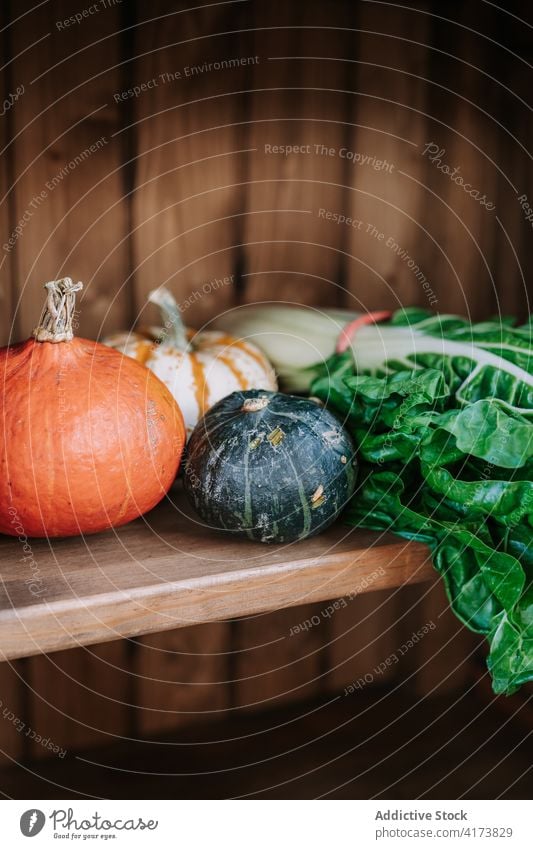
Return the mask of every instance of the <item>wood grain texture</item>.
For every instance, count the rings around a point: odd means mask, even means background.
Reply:
[[[245,201],[247,213],[244,224],[243,279],[242,301],[279,300],[320,305],[340,303],[339,273],[342,266],[343,230],[329,215],[342,209],[345,163],[339,154],[345,142],[344,112],[347,74],[343,58],[348,55],[350,40],[348,5],[307,2],[304,15],[298,5],[277,1],[269,4],[254,4],[250,21],[254,53],[260,59],[248,76],[246,127],[249,152]],[[317,694],[321,687],[322,642],[327,629],[320,627],[290,635],[297,618],[311,618],[316,614],[313,605],[242,620],[235,624],[234,705],[247,711]]]
[[[382,683],[397,674],[397,663],[387,659],[393,657],[401,644],[397,619],[400,601],[396,597],[395,591],[384,590],[350,598],[339,599],[334,602],[330,619],[329,668],[327,683],[328,689],[335,691],[355,685],[359,688],[367,686],[367,680],[374,684]]]
[[[327,4],[314,0],[305,4],[305,15],[298,4],[276,1],[268,4],[254,4],[252,21],[254,45],[253,51],[262,60],[252,69],[248,119],[248,147],[252,149],[249,159],[244,263],[246,284],[243,296],[247,302],[276,299],[316,305],[338,304],[341,299],[338,282],[344,233],[342,227],[325,214],[338,214],[342,211],[345,164],[342,153],[346,140],[345,116],[347,72],[344,60],[350,50],[350,15],[346,3]]]
[[[15,222],[21,222],[22,231],[13,248],[21,307],[20,331],[25,338],[35,326],[43,305],[43,283],[67,275],[85,283],[85,289],[79,302],[79,335],[97,336],[104,328],[108,330],[122,326],[126,309],[123,282],[127,275],[126,230],[126,207],[122,200],[120,140],[113,137],[119,115],[112,95],[119,87],[119,6],[110,6],[84,18],[81,23],[59,28],[60,23],[86,7],[82,0],[56,0],[40,5],[12,25],[13,59],[12,84],[26,87],[13,112],[13,150],[15,181],[13,190]],[[18,16],[35,5],[25,0],[16,9]]]
[[[499,41],[518,55],[516,61],[504,61],[498,76],[501,89],[500,107],[497,114],[507,131],[500,129],[497,161],[503,173],[498,179],[497,213],[500,226],[496,249],[496,264],[495,279],[499,311],[505,315],[514,315],[525,319],[533,310],[532,302],[533,292],[533,252],[527,247],[531,244],[532,232],[532,223],[528,221],[520,203],[520,197],[530,204],[533,197],[533,176],[531,144],[533,129],[533,101],[529,66],[533,60],[533,46],[528,36],[528,31],[518,18],[513,17],[513,8],[505,8],[498,17]],[[519,15],[524,11],[516,8],[514,13]]]
[[[12,301],[13,275],[11,249],[7,243],[14,224],[11,219],[9,195],[12,179],[12,158],[8,146],[12,117],[11,110],[16,107],[18,100],[13,100],[11,108],[6,112],[0,123],[0,148],[2,152],[0,159],[0,225],[2,237],[0,243],[0,346],[7,344],[16,334],[14,323],[14,311]],[[3,48],[5,60],[4,66],[0,71],[0,97],[2,103],[10,102],[9,96],[14,97],[16,93],[15,89],[11,92],[11,85],[10,48],[11,36],[6,6],[0,7],[0,27],[2,31],[0,44]]]
[[[28,591],[28,579],[36,581],[35,569],[21,570],[19,540],[4,538],[0,541],[2,587],[0,599],[0,646],[3,658],[17,657],[112,640],[122,636],[132,636],[303,604],[346,594],[385,562],[384,574],[371,583],[374,590],[424,580],[431,574],[426,547],[373,533],[351,531],[339,523],[320,536],[279,548],[242,540],[233,541],[197,525],[177,492],[175,506],[167,501],[143,518],[113,532],[86,538],[54,541],[52,546],[37,540],[32,541],[33,562],[38,564],[40,595]]]
[[[244,7],[239,3],[193,9],[190,4],[159,0],[148,5],[139,3],[132,82],[142,89],[131,105],[136,147],[132,239],[136,317],[142,322],[158,318],[153,307],[146,308],[146,294],[153,288],[164,283],[173,290],[187,325],[197,328],[235,302],[240,236],[244,211],[241,203],[244,153],[242,126],[242,92],[251,56],[244,39],[231,31],[241,29]],[[229,700],[228,689],[215,683],[224,676],[223,650],[229,639],[229,626],[219,623],[139,638],[133,660],[137,675],[138,725],[145,732],[164,732],[170,727],[207,716],[210,710],[222,710]]]
[[[169,285],[179,302],[187,324],[196,328],[234,302],[240,219],[244,212],[239,184],[243,174],[242,93],[248,62],[254,60],[244,39],[231,32],[240,28],[243,4],[216,4],[208,8],[191,9],[190,4],[159,1],[138,7],[141,15],[137,31],[134,84],[144,88],[132,105],[136,143],[136,168],[133,207],[133,242],[136,315],[143,321],[155,315],[152,307],[145,312],[147,291],[159,285]]]
[[[155,633],[141,639],[134,657],[132,670],[136,705],[136,727],[142,735],[163,734],[168,731],[183,726],[222,719],[230,704],[230,683],[227,677],[230,630],[226,622],[184,628],[159,634]]]
[[[324,689],[323,672],[323,661],[327,636],[326,620],[321,616],[322,605],[303,605],[290,609],[246,618],[237,622],[234,660],[233,707],[244,711],[269,710],[284,703],[314,698]]]
[[[493,54],[488,42],[478,33],[479,23],[476,8],[473,4],[460,4],[451,11],[450,22],[443,20],[441,4],[432,3],[431,63],[429,68],[432,84],[425,144],[435,145],[424,157],[426,167],[423,218],[432,237],[419,246],[424,267],[431,268],[440,312],[452,312],[478,319],[494,312],[496,304],[494,265],[495,244],[504,237],[497,225],[497,211],[481,204],[481,197],[488,204],[496,205],[498,180],[498,129],[497,124],[500,89],[487,78]],[[490,28],[493,11],[485,10],[483,28]],[[491,91],[490,102],[485,98],[489,86]],[[472,196],[465,190],[466,186],[479,197]],[[463,179],[465,187],[458,184],[457,179]]]
[[[1,243],[0,254],[0,345],[4,345],[17,338],[16,318],[12,296],[13,286],[13,270],[11,250],[4,247],[13,229],[12,206],[9,195],[13,178],[12,163],[12,151],[8,145],[12,128],[13,111],[17,106],[21,95],[12,84],[12,69],[11,30],[7,5],[3,3],[0,7],[0,43],[3,49],[3,66],[0,72],[0,101],[4,110],[6,103],[10,105],[0,121],[0,212]],[[28,749],[24,735],[26,731],[25,667],[24,662],[0,662],[0,764],[5,767],[20,761]]]
[[[423,142],[427,93],[428,22],[424,6],[412,9],[387,7],[372,2],[358,4],[356,20],[359,32],[354,40],[353,82],[356,94],[351,103],[351,119],[354,125],[350,139],[350,149],[354,155],[349,173],[348,210],[356,224],[348,227],[347,304],[353,310],[396,309],[403,305],[416,304],[428,306],[428,293],[431,289],[430,270],[420,259],[419,246],[427,237],[422,216],[423,190],[419,183],[425,170],[420,148]]]
[[[122,286],[127,270],[126,232],[127,210],[123,201],[120,140],[112,135],[118,127],[118,113],[113,97],[120,81],[120,7],[111,5],[83,18],[80,23],[64,23],[87,5],[80,1],[55,0],[39,6],[27,1],[16,5],[17,17],[32,9],[11,26],[12,85],[23,85],[25,90],[12,113],[14,181],[12,207],[15,224],[24,222],[12,251],[21,310],[17,325],[23,337],[29,335],[42,309],[44,282],[67,274],[86,284],[78,304],[79,334],[97,338],[102,331],[124,327],[127,296]],[[39,656],[28,662],[27,702],[33,730],[42,736],[52,736],[60,747],[70,749],[103,741],[102,730],[119,732],[123,713],[91,694],[107,688],[119,696],[119,675],[102,682],[103,658],[109,656],[119,665],[126,660],[124,644],[103,648],[103,655],[76,651],[53,662]],[[31,756],[49,755],[51,751],[29,736]],[[77,669],[84,680],[75,678]]]
[[[18,661],[0,663],[0,765],[3,767],[18,763],[25,753],[25,734],[27,730],[26,724],[23,674]]]
[[[432,286],[437,296],[437,311],[463,314],[475,321],[498,312],[498,288],[495,277],[498,255],[507,254],[504,233],[498,222],[498,194],[507,182],[506,163],[500,158],[499,147],[507,133],[498,124],[501,119],[502,87],[487,77],[494,72],[494,63],[503,61],[503,52],[482,36],[495,25],[495,9],[485,9],[481,21],[473,4],[459,4],[451,9],[445,22],[440,4],[432,3],[429,74],[431,81],[424,145],[434,144],[425,156],[423,219],[431,236],[420,244],[421,265],[432,270]],[[415,630],[416,622],[436,621],[438,627],[427,635],[409,656],[414,686],[420,695],[464,686],[469,674],[467,660],[475,643],[472,635],[458,625],[444,603],[442,590],[438,587],[420,600],[416,615],[409,620],[409,631]],[[493,208],[489,209],[450,178],[454,172]],[[492,96],[485,97],[489,88]]]
[[[435,805],[460,796],[464,806],[469,799],[528,799],[531,794],[531,717],[526,718],[526,707],[517,705],[514,697],[496,700],[490,690],[426,699],[419,699],[406,685],[371,689],[346,697],[295,705],[246,716],[239,714],[209,726],[179,729],[173,736],[166,735],[163,744],[152,740],[124,743],[64,761],[42,761],[29,770],[23,766],[0,772],[0,785],[4,793],[15,799],[64,799],[66,786],[69,798],[138,799],[143,810],[147,799],[232,799],[237,797],[283,799],[287,808],[296,799],[339,798],[353,807],[353,799],[392,798],[434,800]],[[328,832],[329,844],[343,844],[347,821],[337,821]],[[509,714],[502,716],[498,709],[506,708]]]
[[[443,694],[466,689],[473,678],[474,654],[476,649],[484,640],[466,629],[452,612],[441,580],[425,585],[423,592],[418,593],[421,602],[417,605],[419,627],[427,623],[434,623],[436,627],[427,633],[414,649],[411,664],[414,675],[414,690],[421,695]],[[415,617],[410,617],[411,625]],[[416,595],[416,588],[411,591]]]
[[[81,303],[80,332],[89,336],[156,317],[144,309],[147,290],[167,281],[184,307],[188,324],[200,325],[237,301],[282,299],[369,309],[411,303],[483,317],[495,312],[526,314],[531,293],[531,230],[517,198],[524,193],[533,206],[529,62],[533,61],[531,30],[506,12],[527,16],[518,2],[500,10],[480,4],[403,2],[401,10],[380,2],[230,3],[183,12],[195,3],[161,1],[116,4],[67,27],[56,25],[88,4],[55,0],[42,5],[26,0],[2,5],[0,15],[23,16],[5,34],[4,92],[25,85],[24,93],[0,122],[0,176],[2,245],[23,221],[22,232],[0,267],[0,343],[29,334],[41,309],[43,282],[65,272],[88,283]],[[396,595],[388,589],[359,596],[327,620],[328,599],[354,590],[363,575],[387,558],[387,586],[432,576],[422,548],[368,534],[340,543],[340,531],[283,552],[233,544],[224,564],[220,536],[204,537],[165,506],[148,518],[162,538],[155,538],[141,521],[113,535],[55,544],[33,543],[46,590],[41,598],[31,596],[16,541],[0,542],[1,605],[0,644],[9,658],[150,632],[129,644],[119,640],[18,663],[0,665],[0,700],[25,723],[58,738],[69,752],[135,726],[140,733],[156,734],[206,717],[310,695],[323,686],[342,688],[373,667],[430,618],[439,624],[402,662],[410,686],[419,694],[463,686],[472,639],[442,607],[439,594],[412,587]],[[429,141],[446,150],[442,160],[496,202],[497,220],[420,153]],[[318,214],[321,209],[371,223],[419,266],[438,302],[430,303],[428,290],[403,257],[372,235]],[[47,752],[0,715],[0,750],[17,759]],[[321,623],[288,639],[301,608],[274,609],[303,604]],[[337,156],[343,146],[354,153],[394,164],[390,173]],[[310,153],[265,154],[265,144],[309,145]],[[111,665],[133,672],[108,674]],[[146,86],[138,95],[127,92],[134,85]],[[315,153],[315,143],[335,153]]]
[[[36,735],[49,740],[51,745],[60,748],[60,753],[42,744],[38,737],[30,737],[30,757],[39,758],[52,756],[63,758],[82,748],[117,742],[128,730],[129,694],[129,671],[127,667],[127,658],[122,640],[109,643],[60,652],[30,659],[30,675],[28,683],[31,695],[29,713],[29,722]]]
[[[428,297],[432,285],[429,271],[419,259],[418,247],[426,235],[422,219],[423,189],[418,183],[425,171],[419,147],[423,142],[427,95],[428,27],[425,4],[412,9],[391,7],[371,2],[358,4],[353,19],[355,27],[349,64],[350,86],[354,93],[349,102],[348,170],[346,180],[345,208],[352,223],[343,225],[346,241],[344,305],[356,311],[391,309],[410,304],[429,306]],[[395,666],[380,667],[401,644],[401,629],[397,622],[401,606],[394,594],[382,593],[357,596],[348,606],[337,611],[331,621],[330,673],[327,686],[335,688],[348,686],[366,675],[383,680],[395,674]]]

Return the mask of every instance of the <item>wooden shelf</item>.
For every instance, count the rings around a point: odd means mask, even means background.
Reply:
[[[339,523],[323,534],[306,541],[284,546],[268,546],[206,530],[199,524],[178,488],[150,514],[120,529],[93,536],[62,540],[29,540],[30,553],[17,538],[0,537],[0,659],[9,659],[240,616],[428,580],[433,574],[427,549],[421,544],[409,543],[388,534],[354,531]]]

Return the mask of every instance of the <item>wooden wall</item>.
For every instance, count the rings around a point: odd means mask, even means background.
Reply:
[[[506,13],[483,1],[386,3],[369,0],[309,0],[304,2],[235,0],[213,4],[123,0],[49,0],[43,3],[12,0],[1,5],[4,65],[0,80],[6,100],[1,125],[0,193],[0,331],[2,343],[26,337],[39,317],[43,282],[67,274],[86,283],[80,306],[80,334],[92,337],[154,317],[144,305],[148,289],[165,282],[181,300],[211,281],[231,276],[231,285],[209,289],[187,312],[187,322],[196,327],[235,303],[270,299],[371,309],[413,304],[482,317],[498,312],[526,315],[532,262],[531,231],[517,197],[533,198],[531,159],[531,26]],[[69,752],[121,736],[160,735],[179,725],[340,690],[387,658],[413,630],[431,620],[439,625],[396,671],[422,692],[465,685],[473,642],[449,615],[439,587],[360,597],[329,618],[310,607],[55,654],[0,666],[0,697],[10,713]],[[4,760],[44,756],[50,752],[0,715],[0,746]],[[291,638],[290,627],[317,615],[321,623]],[[470,196],[449,176],[455,167],[479,197]],[[423,152],[430,144],[439,150],[441,168]],[[339,223],[327,212],[350,217],[356,224]],[[289,145],[300,152],[274,152]]]

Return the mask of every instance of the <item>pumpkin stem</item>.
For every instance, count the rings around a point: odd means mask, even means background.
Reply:
[[[174,297],[170,291],[164,287],[160,287],[148,293],[148,301],[158,306],[162,316],[165,320],[163,330],[158,340],[159,344],[168,344],[180,351],[185,352],[188,350],[189,346],[186,329],[182,319],[179,307]]]
[[[244,402],[241,408],[241,412],[257,412],[263,410],[269,403],[269,398],[265,396],[261,396],[257,398],[247,398]]]
[[[83,284],[79,282],[74,284],[71,278],[68,277],[46,283],[44,287],[47,291],[47,300],[41,316],[39,324],[34,330],[32,335],[38,342],[51,342],[55,343],[73,340],[74,334],[72,324],[75,313],[76,293],[83,288]]]

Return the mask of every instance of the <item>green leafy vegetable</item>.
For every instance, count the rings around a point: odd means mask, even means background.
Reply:
[[[353,340],[351,350],[328,360],[310,390],[340,414],[354,437],[362,465],[361,482],[348,511],[348,520],[356,526],[391,530],[408,539],[416,539],[429,544],[455,614],[472,630],[486,635],[490,648],[487,662],[495,693],[512,693],[524,682],[533,680],[533,359],[531,341],[533,324],[513,328],[508,320],[472,324],[453,316],[434,316],[417,309],[397,312],[387,325],[362,327]]]

